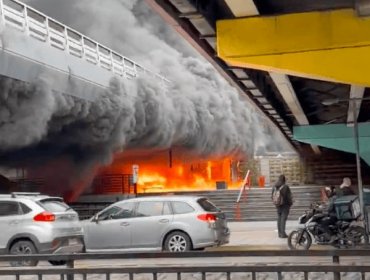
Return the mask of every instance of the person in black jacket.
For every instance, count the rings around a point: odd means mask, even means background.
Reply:
[[[341,195],[344,196],[351,195],[355,195],[355,192],[353,190],[351,186],[351,182],[350,178],[346,177],[342,179],[344,180],[343,181],[339,188],[340,188]]]
[[[277,218],[278,236],[281,238],[286,238],[288,237],[285,230],[286,228],[286,223],[289,213],[291,207],[293,203],[292,193],[291,192],[290,187],[286,184],[286,180],[285,175],[281,174],[272,189],[272,193],[271,197],[275,206],[277,210]]]

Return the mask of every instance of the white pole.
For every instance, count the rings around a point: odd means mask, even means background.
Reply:
[[[350,104],[352,107],[354,123],[354,140],[356,155],[356,160],[357,176],[358,186],[359,198],[361,214],[364,220],[364,224],[366,235],[367,236],[368,231],[368,227],[364,209],[363,190],[363,186],[361,170],[361,164],[360,153],[358,129],[357,114],[357,107],[356,100],[352,99],[351,101],[350,99]],[[368,238],[366,238],[366,243],[368,243]]]
[[[241,198],[242,194],[246,187],[246,183],[247,183],[250,172],[250,170],[248,170],[244,179],[241,187],[240,190],[238,197],[236,202],[239,203]]]

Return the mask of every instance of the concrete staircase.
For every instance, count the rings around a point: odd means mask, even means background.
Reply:
[[[226,213],[229,220],[238,221],[271,221],[276,220],[276,209],[271,200],[271,188],[265,188],[261,189],[257,188],[253,188],[244,193],[238,205],[236,201],[239,192],[229,191],[231,193],[218,194],[220,195],[210,194],[208,197],[220,208]],[[320,189],[322,188],[311,186],[313,187],[291,187],[292,192],[293,194],[294,204],[290,211],[289,220],[296,219],[307,210],[312,202],[316,202],[321,200],[321,194]]]
[[[235,190],[220,190],[208,192],[195,192],[191,193],[195,195],[208,197],[214,204],[225,212],[230,221],[272,221],[276,220],[276,209],[271,200],[271,188],[252,188],[244,193],[238,205],[236,201],[240,191]],[[289,220],[296,219],[301,215],[309,208],[311,203],[321,201],[321,187],[317,186],[298,186],[296,187],[290,187],[293,194],[294,204],[290,211]],[[190,193],[182,193],[185,194],[190,194]]]
[[[177,194],[202,196],[207,197],[216,205],[225,212],[230,221],[272,221],[276,220],[276,209],[271,200],[271,188],[250,188],[242,197],[239,204],[235,203],[239,194],[239,190],[224,190],[176,193]],[[321,200],[321,187],[317,186],[298,186],[291,188],[295,202],[290,212],[289,219],[296,219],[306,211],[312,202],[316,202]],[[91,216],[108,205],[120,199],[124,199],[124,197],[95,195],[88,197],[81,197],[80,201],[70,205],[80,214],[81,219],[87,218]],[[155,194],[144,194],[147,195],[157,195]],[[139,196],[145,196],[143,194]]]

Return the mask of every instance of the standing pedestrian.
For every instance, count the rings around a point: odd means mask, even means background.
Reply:
[[[272,189],[272,193],[271,197],[273,202],[276,207],[277,211],[277,220],[278,234],[279,238],[286,238],[288,237],[285,230],[286,228],[286,223],[289,213],[291,207],[293,203],[292,193],[291,192],[290,187],[286,184],[286,180],[285,175],[281,174]]]

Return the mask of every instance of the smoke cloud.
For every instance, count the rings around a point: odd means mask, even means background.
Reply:
[[[31,85],[5,78],[0,78],[0,165],[13,166],[40,166],[59,158],[73,166],[72,176],[78,179],[101,164],[108,164],[112,159],[112,154],[125,149],[158,149],[174,147],[186,148],[203,156],[216,156],[246,154],[251,154],[258,148],[286,149],[287,145],[280,133],[275,133],[276,137],[271,143],[271,128],[240,93],[232,87],[201,57],[192,49],[141,1],[105,0],[103,6],[100,0],[32,0],[27,3],[38,9],[149,68],[153,70],[158,69],[171,83],[165,91],[153,78],[144,76],[131,83],[113,78],[110,86],[98,100],[92,102],[52,91],[53,78],[44,72],[38,81]]]

